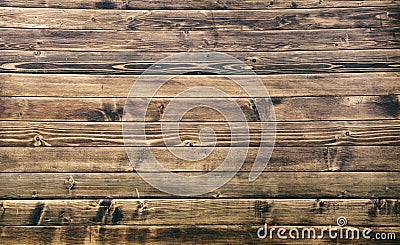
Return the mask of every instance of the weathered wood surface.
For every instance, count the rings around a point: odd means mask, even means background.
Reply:
[[[0,152],[0,172],[94,172],[130,172],[135,170],[129,160],[124,147],[89,147],[3,147]],[[265,171],[391,171],[400,171],[400,146],[330,146],[328,147],[275,147]],[[199,161],[190,162],[174,157],[165,147],[152,147],[151,152],[164,167],[172,171],[213,171],[227,155],[230,148],[226,147],[218,147],[214,149],[212,154]],[[240,171],[250,171],[259,148],[255,147],[250,147],[245,161]],[[142,149],[138,147],[129,147],[129,152],[137,152],[137,159],[139,159]],[[378,161],[375,156],[380,156]]]
[[[0,219],[0,225],[11,226],[22,225],[27,226],[82,225],[173,225],[232,225],[239,224],[248,226],[269,224],[280,225],[329,225],[336,226],[336,217],[345,216],[351,226],[400,226],[400,200],[382,199],[303,199],[296,200],[276,199],[161,199],[139,200],[146,205],[144,209],[139,207],[138,199],[98,199],[96,200],[0,200],[4,211]]]
[[[400,54],[400,49],[375,49],[371,50],[347,50],[325,51],[299,51],[277,52],[229,52],[228,54],[242,61],[258,74],[322,73],[343,72],[361,72],[392,71],[399,72]],[[3,50],[0,59],[0,71],[5,72],[44,73],[70,74],[68,73],[91,74],[121,74],[126,75],[130,74],[139,75],[151,65],[173,54],[169,52],[97,52],[40,51]],[[179,74],[193,70],[193,64],[189,64],[181,67],[176,64],[170,74]],[[220,63],[221,69],[230,63]],[[230,67],[234,73],[236,68]]]
[[[161,10],[115,11],[66,9],[43,9],[21,8],[0,8],[0,27],[53,29],[100,30],[205,30],[210,29],[215,30],[219,29],[240,30],[267,30],[276,29],[299,30],[322,29],[331,28],[336,29],[365,27],[369,28],[396,27],[399,23],[399,10],[385,7],[379,8],[348,8],[326,9],[296,9],[262,10],[255,11],[241,10],[230,11],[222,10],[207,11],[203,10],[193,10],[169,11]]]
[[[0,227],[0,239],[7,244],[16,244],[20,245],[29,244],[75,244],[156,244],[210,244],[263,244],[267,243],[280,244],[294,244],[303,245],[305,241],[309,244],[349,244],[349,240],[341,239],[330,239],[326,236],[324,239],[290,240],[286,240],[278,239],[276,232],[272,239],[258,239],[256,234],[260,226],[225,225],[192,226],[190,225],[166,226],[147,226],[104,225],[100,226],[52,226],[48,227],[38,226],[14,226]],[[366,226],[372,229],[371,237],[374,237],[376,233],[381,233],[386,232],[395,233],[398,238],[400,235],[400,229],[397,227],[374,227]],[[323,226],[296,226],[300,231],[304,228],[308,229],[313,228],[319,231],[323,229]],[[362,242],[362,244],[376,244],[377,240],[367,240],[360,238],[360,240],[350,242]],[[378,244],[398,244],[396,240],[380,240]],[[279,229],[279,226],[268,226],[271,228]],[[360,227],[361,232],[365,227]],[[288,225],[287,230],[292,229]]]
[[[205,1],[201,0],[188,1],[160,0],[145,1],[139,0],[122,1],[112,0],[70,0],[61,2],[56,0],[33,0],[29,1],[19,0],[1,0],[0,6],[27,7],[65,8],[102,9],[180,9],[260,9],[303,8],[321,8],[352,7],[383,6],[398,7],[398,2],[391,0],[351,0],[347,1],[337,0],[326,0],[322,1],[318,0],[299,0],[295,1],[277,0],[272,1],[258,0],[227,1],[209,0]]]
[[[396,72],[379,72],[377,73],[355,73],[321,74],[293,74],[264,76],[258,76],[272,97],[315,96],[377,95],[400,94],[400,73]],[[13,73],[15,74],[0,74],[0,96],[18,96],[67,97],[99,97],[104,98],[121,97],[123,98],[129,96],[129,92],[139,76],[117,76],[57,75],[51,75],[45,74],[41,75],[23,74]],[[226,77],[222,76],[192,75],[183,75],[172,78],[166,82],[161,89],[154,94],[153,98],[173,98],[179,93],[194,86],[198,86],[213,87],[221,90],[233,97],[241,98],[245,98],[249,96],[246,92],[233,81]],[[198,93],[185,93],[185,97],[198,97]],[[209,94],[204,94],[203,97],[215,97],[215,95]],[[242,76],[237,75],[231,77],[242,78]],[[146,89],[143,86],[139,89]]]
[[[399,95],[384,95],[380,96],[317,97],[272,98],[277,121],[285,121],[330,120],[338,120],[399,119],[400,112]],[[0,120],[24,120],[47,121],[121,121],[126,103],[126,98],[59,98],[37,97],[0,97],[0,103],[7,106],[0,107]],[[231,100],[220,98],[174,98],[174,103],[193,105],[194,108],[183,115],[175,115],[173,110],[165,117],[164,112],[168,107],[171,99],[156,98],[151,100],[147,108],[143,107],[144,98],[129,98],[129,107],[142,114],[146,115],[144,119],[138,116],[125,118],[129,121],[141,121],[145,120],[150,122],[161,121],[166,121],[170,118],[177,116],[183,121],[227,121],[221,114],[228,115],[234,113]],[[255,104],[258,98],[239,98],[233,99],[238,108],[240,108],[246,121],[260,121],[260,116]],[[221,113],[215,110],[201,105],[217,105]],[[132,113],[132,109],[126,109],[128,113]]]
[[[315,30],[281,30],[259,31],[210,30],[202,31],[192,30],[150,31],[87,30],[29,29],[3,28],[0,43],[0,50],[38,50],[49,51],[53,50],[86,51],[144,51],[148,52],[155,51],[182,51],[204,50],[228,52],[233,51],[285,51],[290,50],[309,51],[371,49],[377,48],[386,49],[399,48],[399,30],[395,28],[370,28]]]
[[[275,146],[326,146],[349,145],[399,145],[399,133],[400,125],[399,120],[383,120],[381,121],[322,121],[300,122],[279,122],[276,126],[276,135]],[[26,146],[31,147],[52,146],[124,146],[122,134],[122,123],[118,122],[36,122],[29,122],[3,121],[1,125],[0,142],[1,146]],[[138,132],[129,130],[127,132],[135,141],[129,141],[128,146],[164,146],[163,134],[170,139],[182,140],[182,143],[176,146],[186,147],[193,146],[213,146],[215,138],[205,136],[200,142],[199,133],[202,128],[209,127],[213,129],[217,139],[216,146],[259,146],[260,132],[260,123],[248,123],[250,141],[237,141],[231,138],[231,131],[227,123],[219,122],[180,122],[179,127],[179,135],[161,131],[160,123],[146,123],[147,140],[140,140]],[[127,126],[134,129],[137,124],[133,122]],[[238,129],[235,123],[231,123],[233,129]],[[238,133],[236,139],[241,139]],[[244,126],[240,123],[240,127]]]
[[[400,199],[400,172],[263,172],[254,182],[249,182],[247,173],[240,172],[223,186],[210,193],[198,196],[200,198],[211,198],[215,196],[222,198],[285,198],[289,199],[295,198],[382,198]],[[163,192],[153,187],[142,179],[137,173],[0,173],[1,186],[0,193],[0,199],[28,199],[35,198],[44,199],[53,198],[57,199],[72,198],[137,198],[135,190],[139,190],[141,198],[175,198],[177,197]],[[153,180],[165,180],[165,174],[161,172],[152,174]],[[194,175],[198,176],[202,172],[186,173],[186,176]],[[181,184],[184,189],[186,182]]]
[[[371,227],[376,232],[394,232],[399,239],[400,147],[400,88],[399,3],[395,1],[283,0],[266,1],[260,0],[227,1],[223,0],[191,1],[153,0],[149,1],[83,0],[56,1],[52,0],[13,1],[2,0],[0,7],[0,244],[133,244],[141,243],[162,244],[288,244],[348,244],[354,242],[339,239],[303,240],[257,239],[257,229],[266,222],[270,225],[320,228],[335,224],[339,216],[347,217],[350,226]],[[137,163],[146,160],[142,149],[149,146],[156,159],[168,169],[184,175],[198,175],[215,169],[223,160],[232,145],[236,151],[251,146],[241,169],[227,184],[211,193],[185,199],[161,192],[147,183],[136,173],[127,157],[123,143],[121,118],[126,96],[138,76],[152,64],[174,53],[189,50],[223,51],[237,58],[258,74],[272,97],[278,121],[275,149],[265,170],[257,180],[249,183],[248,176],[260,145],[260,122],[253,104],[255,99],[226,78],[192,70],[194,63],[176,64],[164,74],[190,73],[173,79],[162,87],[148,110],[146,128],[149,140],[132,142],[128,147]],[[206,158],[195,162],[184,161],[172,155],[165,146],[160,125],[165,107],[170,98],[192,86],[209,86],[219,88],[235,98],[249,121],[250,139],[232,141],[228,124],[214,111],[198,109],[188,113],[180,124],[179,133],[164,131],[167,138],[183,140],[173,147],[197,147]],[[211,101],[231,109],[219,99],[208,95],[189,94],[180,103]],[[218,64],[195,64],[197,68],[212,67],[238,73],[243,67],[232,66],[230,61],[221,60]],[[211,155],[206,156],[214,138],[200,136],[199,131],[205,127],[214,128],[218,141]],[[375,240],[359,240],[360,244],[377,244]],[[135,122],[128,122],[133,126],[132,137],[137,135]],[[397,244],[398,240],[386,240],[381,244]],[[154,178],[164,179],[164,173],[154,173]],[[136,190],[145,206],[140,205]]]

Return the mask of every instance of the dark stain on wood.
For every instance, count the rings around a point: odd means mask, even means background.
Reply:
[[[7,208],[5,208],[3,203],[0,203],[0,208],[1,216],[0,217],[3,217],[5,215],[6,209]]]
[[[328,210],[329,204],[330,203],[327,203],[320,199],[316,199],[314,203],[312,205],[311,212],[314,213],[318,214],[322,214]]]
[[[253,113],[252,114],[254,115],[255,121],[261,121],[261,120],[258,109],[255,103],[254,99],[250,99],[249,101],[251,109],[253,110]]]
[[[94,122],[99,121],[104,121],[105,118],[102,112],[100,111],[95,110],[88,112],[85,114],[85,118],[86,117],[88,121]]]
[[[164,104],[160,104],[158,107],[159,114],[159,118],[161,119],[163,114],[164,114],[165,107]]]
[[[258,113],[259,112],[254,110],[257,109],[255,104],[250,99],[249,102],[244,104],[240,105],[240,109],[242,110],[243,114],[246,118],[247,120],[255,122],[259,122],[260,121],[260,117]]]
[[[116,9],[117,7],[117,6],[113,1],[107,0],[102,0],[104,1],[100,1],[95,3],[95,7],[98,9]]]
[[[110,241],[109,238],[109,237],[106,232],[107,232],[107,229],[104,227],[99,227],[98,231],[98,235],[101,240],[106,240]],[[117,240],[116,238],[115,240]]]
[[[120,121],[122,120],[123,112],[123,105],[119,104],[104,103],[102,109],[92,110],[88,111],[82,115],[87,118],[88,121]]]
[[[369,216],[375,218],[373,217],[377,217],[377,215],[380,210],[383,203],[382,200],[378,199],[374,199],[376,200],[371,200],[373,206],[369,208],[368,213]]]
[[[257,218],[263,218],[266,216],[263,216],[269,212],[270,212],[271,206],[268,202],[256,200],[254,204],[254,216]]]
[[[271,99],[271,100],[273,104],[274,105],[278,105],[282,104],[282,100],[284,99],[281,98],[277,98],[275,97]]]
[[[323,157],[325,165],[329,170],[330,165],[329,164],[329,147],[327,147],[323,149]]]
[[[122,211],[121,207],[115,207],[115,208],[112,214],[112,222],[113,224],[117,224],[119,222],[123,219],[124,215]]]
[[[98,235],[99,239],[104,240],[106,240],[111,241],[107,239],[109,238],[108,237],[106,233],[107,229],[104,227],[102,226],[98,228]]]
[[[43,217],[44,213],[45,204],[43,203],[38,203],[34,209],[31,213],[30,218],[29,216],[29,221],[30,225],[40,225],[40,222]]]
[[[384,95],[379,97],[379,101],[376,103],[380,106],[386,111],[387,115],[391,116],[395,118],[399,118],[400,110],[400,106],[399,102],[398,95],[390,94],[392,95]]]
[[[122,120],[123,110],[123,105],[118,104],[116,105],[115,106],[110,103],[105,103],[103,106],[103,110],[105,113],[107,121],[120,121]]]
[[[106,223],[107,219],[107,215],[108,216],[110,212],[110,208],[112,204],[112,200],[111,199],[109,200],[104,200],[100,201],[97,212],[96,211],[96,216],[93,217],[93,221],[96,222]]]
[[[368,216],[372,218],[375,218],[380,215],[399,216],[400,216],[400,204],[398,200],[382,199],[372,199],[371,202],[372,202],[372,206],[368,209]]]

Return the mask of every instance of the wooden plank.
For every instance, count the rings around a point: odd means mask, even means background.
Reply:
[[[128,158],[124,147],[2,147],[0,151],[0,172],[116,172],[129,172],[134,170]],[[330,147],[275,147],[265,171],[400,171],[400,153],[399,146],[334,146]],[[216,169],[228,153],[229,147],[218,147],[214,149],[206,149],[205,152],[213,152],[202,160],[191,162],[175,157],[165,147],[152,147],[151,151],[153,155],[167,169],[174,171],[211,171]],[[258,152],[258,148],[250,147],[245,161],[240,171],[250,171]],[[129,151],[139,156],[142,151],[141,147],[134,148],[130,147]]]
[[[303,30],[333,28],[333,29],[356,28],[366,27],[370,28],[391,27],[398,26],[399,20],[398,9],[382,7],[378,8],[348,8],[326,9],[303,9],[257,10],[248,11],[244,10],[215,10],[211,11],[199,10],[178,10],[174,11],[158,10],[138,10],[134,11],[126,10],[113,11],[69,9],[56,9],[8,8],[2,7],[0,11],[0,27],[11,28],[38,28],[80,30],[84,29],[90,30],[197,30],[218,29],[241,30],[269,30],[274,29]]]
[[[400,226],[400,216],[399,201],[390,199],[310,199],[297,199],[293,200],[283,199],[161,199],[153,199],[144,201],[144,209],[139,206],[138,199],[104,199],[100,200],[0,200],[5,211],[1,216],[0,226],[33,226],[38,225],[43,226],[66,225],[70,226],[83,225],[197,225],[231,225],[240,224],[246,226],[270,224],[279,225],[336,226],[336,219],[341,216],[345,216],[351,226]]]
[[[133,31],[71,30],[3,28],[0,46],[1,50],[34,50],[47,51],[51,50],[82,51],[171,51],[207,50],[228,52],[229,51],[269,51],[322,50],[369,49],[380,48],[385,49],[398,48],[399,37],[397,29],[373,28],[314,30],[287,30],[253,31],[208,30],[204,31],[189,30],[179,31]]]
[[[335,96],[400,94],[400,73],[396,72],[382,72],[374,73],[365,73],[309,74],[264,75],[258,76],[272,97],[313,96]],[[44,97],[48,96],[71,97],[125,97],[129,96],[129,92],[134,83],[139,77],[137,76],[101,76],[69,75],[50,75],[22,74],[16,73],[14,74],[0,74],[0,96],[40,96]],[[154,97],[157,98],[173,98],[179,93],[196,86],[213,87],[221,90],[233,97],[248,97],[248,94],[233,81],[226,77],[222,76],[200,75],[184,75],[174,77],[165,83],[162,88],[158,90]],[[186,97],[199,97],[196,93],[186,93]],[[215,95],[205,93],[204,97],[215,97]],[[239,75],[234,75],[235,78],[244,79]],[[137,83],[134,87],[138,87]]]
[[[324,146],[347,145],[399,145],[399,120],[385,120],[381,121],[322,121],[300,122],[277,122],[275,146]],[[30,122],[2,121],[0,127],[0,146],[120,146],[124,146],[122,135],[122,123],[116,122],[99,123],[95,122]],[[229,127],[226,123],[194,122],[180,122],[179,135],[164,132],[164,136],[170,139],[179,139],[183,142],[179,146],[213,146],[214,140],[207,137],[202,138],[203,142],[199,140],[199,133],[202,128],[207,127],[214,129],[217,139],[216,146],[232,146],[236,147],[249,145],[259,147],[259,123],[249,123],[250,142],[231,140]],[[146,130],[148,139],[145,143],[138,139],[134,144],[127,144],[127,146],[164,146],[163,137],[159,123],[146,123]],[[134,122],[127,127],[134,128],[136,124]],[[135,132],[129,132],[131,136],[135,137]],[[235,128],[235,123],[232,123],[232,128]]]
[[[325,51],[265,52],[231,52],[228,54],[243,62],[258,74],[275,74],[308,73],[355,72],[400,71],[399,67],[400,59],[400,50],[396,49],[385,50],[384,48],[379,50],[347,50]],[[86,52],[50,51],[27,51],[3,50],[0,59],[0,72],[7,72],[40,73],[51,73],[106,74],[112,74],[135,75],[140,74],[151,65],[175,53],[168,52]],[[175,65],[175,69],[169,74],[179,74],[193,70],[193,66],[187,63],[188,67],[182,67],[178,70],[178,65]]]
[[[137,1],[93,0],[70,0],[62,2],[51,0],[16,1],[0,0],[0,6],[15,6],[24,8],[0,7],[0,82],[0,226],[0,243],[9,244],[109,244],[151,243],[234,244],[288,243],[281,240],[261,240],[257,238],[257,229],[265,222],[275,225],[295,225],[321,228],[335,223],[337,216],[347,216],[351,226],[381,226],[375,231],[399,233],[400,154],[399,89],[400,55],[398,41],[399,5],[394,1],[342,1],[332,0],[266,1],[254,0],[232,1],[218,0],[173,2],[166,0]],[[249,183],[248,175],[260,143],[260,123],[249,96],[220,78],[218,86],[231,92],[244,110],[250,125],[250,142],[239,139],[232,144],[239,151],[249,142],[251,147],[242,170],[224,186],[210,193],[186,199],[164,193],[154,188],[135,173],[126,156],[121,134],[121,116],[125,99],[133,78],[155,62],[175,52],[201,49],[230,52],[259,74],[266,75],[262,81],[272,90],[278,118],[277,145],[269,165],[257,180]],[[179,133],[168,131],[165,136],[180,140],[175,147],[197,146],[206,153],[212,143],[210,138],[200,138],[200,130],[205,127],[214,128],[219,141],[212,155],[198,162],[188,163],[171,156],[164,145],[159,122],[169,98],[197,80],[205,86],[215,84],[200,72],[193,72],[188,81],[175,80],[158,94],[148,113],[148,141],[134,142],[130,147],[139,163],[145,159],[142,154],[144,146],[151,146],[154,153],[168,168],[184,175],[199,175],[215,168],[228,150],[231,137],[226,123],[181,122]],[[184,120],[222,120],[217,114],[204,110],[190,112]],[[313,244],[352,243],[328,239],[312,240]],[[188,71],[193,64],[184,64],[167,72]],[[153,178],[165,181],[166,173],[154,173]],[[219,68],[230,67],[229,60],[215,64]],[[136,190],[140,192],[144,208],[139,205]],[[19,75],[15,73],[46,73],[46,75]],[[181,101],[198,100],[195,95]],[[373,244],[377,242],[361,240],[362,244]],[[126,75],[130,77],[85,75]],[[167,8],[179,9],[172,11],[159,10]],[[305,244],[304,239],[292,243]],[[395,245],[399,241],[385,241]]]
[[[1,0],[0,6],[27,7],[65,8],[102,9],[188,9],[270,9],[293,8],[299,8],[352,7],[377,6],[387,6],[396,7],[398,6],[396,2],[391,0],[355,0],[357,1],[327,0],[323,1],[317,0],[297,0],[294,2],[282,0],[267,1],[261,0],[222,1],[214,0],[203,1],[201,0],[183,1],[165,0],[144,1],[138,0],[123,1],[111,0],[70,0],[61,2],[56,0],[33,0],[29,1],[19,0]]]
[[[321,97],[304,97],[272,98],[277,121],[284,121],[331,120],[400,119],[399,95],[383,95],[380,96]],[[0,109],[0,120],[25,120],[48,121],[121,121],[124,111],[126,99],[122,98],[72,98],[26,97],[1,97],[0,101],[3,105]],[[146,109],[142,98],[129,98],[129,106],[133,109],[127,112],[131,114],[134,107],[138,113],[146,115],[145,120],[150,122],[159,121],[167,121],[166,116],[178,116],[183,121],[227,121],[220,113],[233,113],[231,101],[226,98],[173,98],[174,103],[191,105],[192,110],[183,115],[173,114],[178,112],[172,110],[168,113],[164,113],[172,99],[160,98],[151,99],[150,105]],[[234,100],[243,112],[243,114],[247,121],[261,121],[255,104],[258,98],[235,98]],[[218,105],[219,112],[201,105]],[[130,121],[143,121],[143,118],[126,117]]]
[[[216,195],[221,198],[304,198],[309,199],[320,198],[383,198],[396,199],[400,198],[400,172],[277,172],[263,172],[255,181],[249,182],[247,173],[239,173],[224,185],[212,192],[197,197],[210,198]],[[137,198],[135,190],[139,190],[141,198],[176,198],[176,196],[162,192],[146,182],[136,173],[0,173],[0,199],[32,199],[89,198]],[[151,178],[160,181],[165,180],[167,177],[163,172],[153,174]],[[199,172],[191,173],[186,172],[185,176],[199,175]],[[74,180],[73,185],[70,184],[70,179]],[[182,183],[183,188],[187,188],[184,183]]]
[[[105,226],[52,226],[48,227],[38,226],[12,226],[0,227],[0,238],[7,244],[27,245],[33,244],[144,244],[209,244],[263,244],[267,243],[280,244],[294,244],[303,245],[305,241],[309,244],[350,244],[349,240],[345,239],[330,239],[326,232],[323,239],[303,239],[295,240],[279,239],[275,231],[273,238],[261,239],[257,238],[257,232],[260,226],[222,225],[192,226],[188,225],[168,226],[141,226],[107,225]],[[375,237],[377,233],[394,233],[397,239],[400,235],[400,231],[398,227],[374,227],[366,226],[372,230],[370,234],[371,238]],[[314,229],[320,233],[322,229],[327,227],[319,226],[295,226],[297,227],[286,226],[287,229],[286,234],[292,228],[298,228],[300,233],[304,229]],[[361,234],[360,239],[356,241],[366,245],[378,243],[375,239],[363,239]],[[398,244],[397,240],[385,240],[379,240],[379,244]],[[270,225],[268,229],[274,228],[276,232],[281,227]],[[362,231],[365,227],[357,227]]]

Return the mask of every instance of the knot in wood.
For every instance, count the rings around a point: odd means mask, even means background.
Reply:
[[[70,190],[74,188],[75,184],[75,181],[73,177],[71,175],[65,182],[66,189]]]

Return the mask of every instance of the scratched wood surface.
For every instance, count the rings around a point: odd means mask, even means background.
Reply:
[[[330,225],[335,226],[337,217],[345,216],[350,227],[371,228],[373,233],[388,232],[396,234],[397,240],[380,240],[381,244],[398,244],[400,237],[400,32],[400,5],[397,1],[285,0],[198,0],[186,1],[158,0],[65,0],[1,0],[0,8],[0,244],[263,244],[267,242],[275,244],[377,244],[374,240],[351,241],[331,238],[304,240],[258,239],[257,230],[266,223],[271,227],[323,228]],[[177,52],[203,50],[225,52],[241,61],[257,74],[271,96],[277,119],[275,148],[264,172],[253,182],[248,182],[248,176],[260,148],[260,131],[263,124],[254,105],[256,99],[227,77],[202,72],[201,67],[213,67],[232,72],[241,71],[228,60],[221,60],[218,64],[176,63],[163,74],[185,73],[196,67],[200,71],[172,78],[158,90],[145,112],[147,140],[132,141],[125,148],[121,122],[129,90],[140,74],[157,61]],[[147,146],[166,169],[186,176],[196,176],[216,169],[232,147],[240,151],[249,148],[241,170],[225,185],[208,194],[183,198],[162,192],[144,181],[135,171],[124,150],[129,149],[136,163],[147,161],[149,156],[142,154]],[[230,95],[240,107],[249,126],[249,139],[243,135],[233,138],[230,129],[240,129],[242,122],[228,122],[218,111],[201,107],[191,110],[183,116],[176,134],[177,124],[162,118],[164,110],[176,95],[194,86],[215,87]],[[202,159],[194,162],[178,158],[165,147],[164,137],[178,141],[172,148],[196,147]],[[230,105],[217,96],[188,92],[178,103],[213,102],[230,112]],[[217,141],[214,148],[213,137],[200,137],[200,131],[208,126],[214,130]],[[137,136],[138,120],[128,121],[132,137]],[[158,171],[153,179],[165,179],[165,173]],[[139,103],[145,97],[129,98],[132,104]],[[168,130],[161,130],[161,124],[170,125]]]

